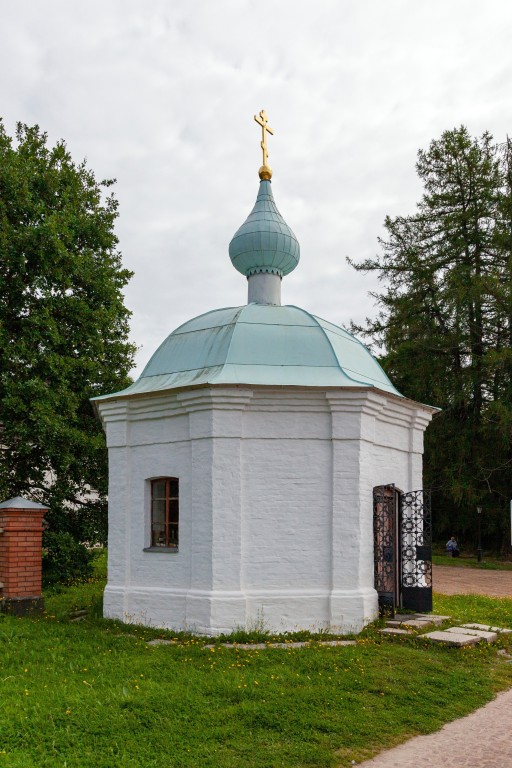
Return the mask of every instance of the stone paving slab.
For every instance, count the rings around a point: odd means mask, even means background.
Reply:
[[[252,650],[265,650],[271,645],[266,643],[221,643],[220,646],[215,644],[210,644],[203,646],[203,649],[208,650],[220,647],[229,649]],[[307,643],[292,643],[286,644],[277,644],[273,647],[288,647],[292,648],[303,647]]]
[[[400,628],[404,623],[408,623],[407,622],[400,620],[393,619],[391,620],[386,620],[386,623],[385,621],[387,627],[395,627]]]
[[[412,631],[405,629],[397,627],[390,627],[379,630],[380,634],[399,635],[409,635],[409,636],[414,634]]]
[[[311,641],[300,641],[302,642],[274,643],[223,643],[219,645],[225,648],[232,648],[244,650],[263,650],[268,648],[291,649],[303,648],[311,645]],[[331,641],[320,641],[317,645],[328,646],[353,646],[358,643],[354,640],[333,640]],[[213,644],[203,645],[203,649],[208,650],[214,649],[220,646]]]
[[[394,619],[395,620],[399,620],[402,622],[406,622],[410,620],[416,620],[432,622],[440,622],[451,619],[451,616],[445,616],[437,614],[424,614],[420,613],[408,614],[404,614],[396,613]]]
[[[410,623],[416,620],[407,621],[407,622],[392,620],[387,620],[385,623],[386,627],[395,628],[402,628],[406,626],[409,627],[414,626],[414,624]],[[424,623],[423,626],[427,626]]]
[[[395,618],[386,621],[386,626],[393,627],[400,627],[404,625],[420,629],[432,624],[439,625],[452,617],[448,616],[444,616],[431,614],[416,614],[406,615],[396,614]]]
[[[477,629],[485,631],[494,632],[500,634],[507,634],[512,633],[512,629],[506,628],[495,627],[482,624],[474,623],[469,623],[461,625],[465,628]]]
[[[401,627],[405,626],[419,629],[423,629],[426,627],[433,625],[438,625],[443,623],[443,620],[420,619],[400,620],[386,620],[386,626],[393,627]]]
[[[495,642],[498,636],[496,632],[490,632],[478,629],[471,628],[459,626],[454,627],[449,627],[446,631],[450,633],[461,634],[474,635],[484,640],[489,643]]]
[[[427,616],[424,618],[418,620],[426,623],[431,623],[436,625],[440,625],[451,618],[450,616],[433,615],[431,616]]]
[[[308,642],[291,642],[289,643],[269,643],[266,647],[274,648],[289,649],[293,649],[302,648],[311,644]]]
[[[418,736],[399,746],[384,752],[372,759],[359,764],[359,768],[510,768],[512,764],[512,689],[500,694],[486,706],[465,717],[449,723],[437,732],[424,736]]]
[[[415,619],[402,623],[409,627],[420,629],[424,629],[428,626],[435,625],[443,622],[426,621],[422,619]]]
[[[434,632],[427,633],[420,636],[421,638],[425,638],[437,642],[444,643],[460,647],[460,646],[471,645],[478,643],[482,639],[475,635],[471,635],[446,631],[432,631]]]

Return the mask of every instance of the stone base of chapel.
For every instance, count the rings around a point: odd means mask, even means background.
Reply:
[[[339,634],[356,633],[378,616],[377,596],[374,589],[365,589],[340,591],[304,590],[293,589],[238,592],[240,591],[209,591],[154,588],[122,587],[107,585],[104,595],[104,616],[130,623],[209,636],[228,634],[239,629],[278,633],[306,630],[313,632],[330,631]]]

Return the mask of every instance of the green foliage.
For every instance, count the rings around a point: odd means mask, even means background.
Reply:
[[[93,553],[83,544],[76,541],[70,533],[64,532],[54,532],[48,531],[44,533],[43,548],[43,584],[48,585],[59,583],[68,584],[87,580],[93,575]]]
[[[84,163],[76,165],[62,142],[48,148],[47,137],[39,128],[18,124],[15,141],[8,136],[0,120],[0,423],[2,427],[0,462],[0,499],[22,494],[49,505],[48,520],[52,530],[67,531],[79,540],[104,540],[106,536],[107,463],[105,443],[100,424],[88,399],[124,387],[129,381],[127,375],[132,365],[134,348],[127,340],[129,312],[124,306],[122,291],[132,273],[122,268],[114,227],[118,205],[114,197],[103,194],[113,181],[98,182]]]
[[[321,647],[318,643],[302,649],[204,649],[207,640],[99,619],[97,608],[104,582],[97,581],[61,590],[47,599],[48,614],[40,620],[0,618],[1,690],[3,711],[0,765],[12,768],[48,768],[59,765],[101,768],[116,766],[139,768],[271,768],[275,766],[327,768],[349,766],[418,733],[428,733],[488,702],[496,691],[511,686],[512,667],[498,658],[495,645],[456,650],[429,645],[410,637],[403,642],[370,632],[351,647]],[[435,607],[461,619],[501,625],[512,616],[512,601],[471,598],[444,598]],[[145,640],[158,635],[176,639],[172,645],[151,647]],[[70,623],[69,613],[77,609],[90,610],[82,622]]]
[[[418,152],[417,172],[425,190],[414,215],[386,219],[387,239],[381,241],[382,255],[354,266],[358,270],[377,271],[384,287],[375,297],[380,308],[378,318],[354,329],[384,351],[380,360],[398,389],[408,397],[440,408],[425,436],[425,485],[433,489],[435,536],[441,538],[455,533],[458,538],[472,540],[476,530],[476,504],[483,505],[482,531],[487,545],[504,543],[508,525],[507,514],[512,485],[512,142],[497,146],[488,132],[475,139],[463,127],[446,132],[425,151]]]

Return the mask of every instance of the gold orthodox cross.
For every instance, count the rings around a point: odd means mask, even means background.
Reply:
[[[266,137],[267,132],[273,135],[273,130],[268,125],[268,119],[265,110],[261,110],[258,116],[254,114],[254,120],[262,127],[262,140],[260,145],[263,153],[263,164],[259,171],[260,179],[265,179],[270,180],[273,172],[268,164],[268,155]]]

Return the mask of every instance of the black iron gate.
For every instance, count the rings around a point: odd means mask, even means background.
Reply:
[[[398,537],[397,532],[397,492],[393,484],[374,488],[373,496],[374,508],[374,574],[375,588],[378,594],[380,614],[388,614],[392,616],[399,602],[399,582],[397,575],[400,554],[397,548]]]
[[[374,570],[375,586],[379,600],[379,609],[382,614],[393,614],[397,607],[420,612],[432,611],[432,538],[430,493],[422,490],[402,493],[391,484],[374,488]]]
[[[401,607],[408,609],[421,612],[432,612],[432,532],[430,492],[421,490],[411,492],[400,494],[400,519],[402,560],[401,567]]]

